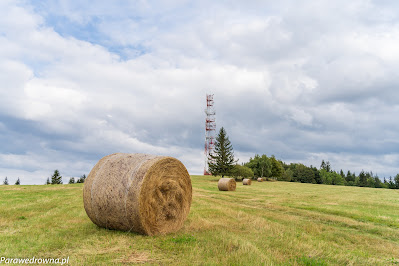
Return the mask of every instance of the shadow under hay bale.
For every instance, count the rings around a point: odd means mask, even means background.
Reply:
[[[243,185],[251,185],[251,179],[243,179]]]
[[[236,187],[236,181],[232,178],[220,178],[218,182],[218,189],[221,191],[235,191]]]
[[[259,182],[263,182],[263,178],[258,178],[257,181]]]
[[[116,153],[104,157],[93,167],[84,184],[83,196],[86,213],[93,222],[100,227],[119,230],[136,232],[141,234],[150,235],[164,234],[178,231],[182,226],[189,213],[192,199],[192,187],[190,177],[184,165],[178,160],[171,157],[142,154],[134,154]]]

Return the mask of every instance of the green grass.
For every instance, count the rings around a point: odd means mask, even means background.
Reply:
[[[84,211],[82,199],[82,184],[49,186],[0,186],[0,257],[19,258],[68,258],[71,265],[116,265],[130,263],[193,265],[373,265],[399,265],[399,190],[378,189],[278,182],[253,182],[251,186],[244,186],[238,182],[236,192],[221,192],[217,190],[217,181],[214,177],[192,176],[193,188],[193,200],[190,214],[183,228],[177,233],[164,236],[151,237],[99,228],[91,222]]]

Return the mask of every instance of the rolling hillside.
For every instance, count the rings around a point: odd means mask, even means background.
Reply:
[[[130,263],[169,264],[186,265],[190,264],[277,265],[341,265],[345,264],[364,265],[390,265],[399,264],[399,190],[394,190],[278,182],[253,182],[251,186],[244,186],[238,182],[236,192],[221,192],[217,190],[217,181],[214,177],[192,176],[193,188],[193,201],[190,214],[183,228],[178,233],[164,236],[149,237],[130,233],[114,231],[99,228],[90,221],[84,210],[82,200],[82,184],[66,185],[14,186],[0,186],[0,257],[13,258],[69,258],[69,265],[80,265],[93,263],[106,265]]]

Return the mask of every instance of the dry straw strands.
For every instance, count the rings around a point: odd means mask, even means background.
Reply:
[[[184,165],[177,159],[170,157],[141,154],[134,154],[116,153],[104,157],[96,164],[85,181],[83,194],[85,210],[90,219],[97,225],[104,228],[131,231],[148,235],[166,234],[180,229],[188,215],[192,199],[192,187],[190,177]]]
[[[220,178],[218,182],[218,189],[221,191],[235,191],[236,187],[236,181],[232,178]]]
[[[258,178],[257,181],[259,182],[263,182],[263,178]]]
[[[251,185],[251,179],[243,179],[243,185]]]

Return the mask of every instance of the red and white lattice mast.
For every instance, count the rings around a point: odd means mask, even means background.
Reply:
[[[214,146],[215,140],[216,125],[215,118],[215,112],[214,105],[213,94],[207,94],[206,96],[206,100],[207,106],[205,110],[206,115],[205,132],[205,160],[204,175],[209,175],[211,174],[208,169],[208,167],[209,155],[213,153]]]

